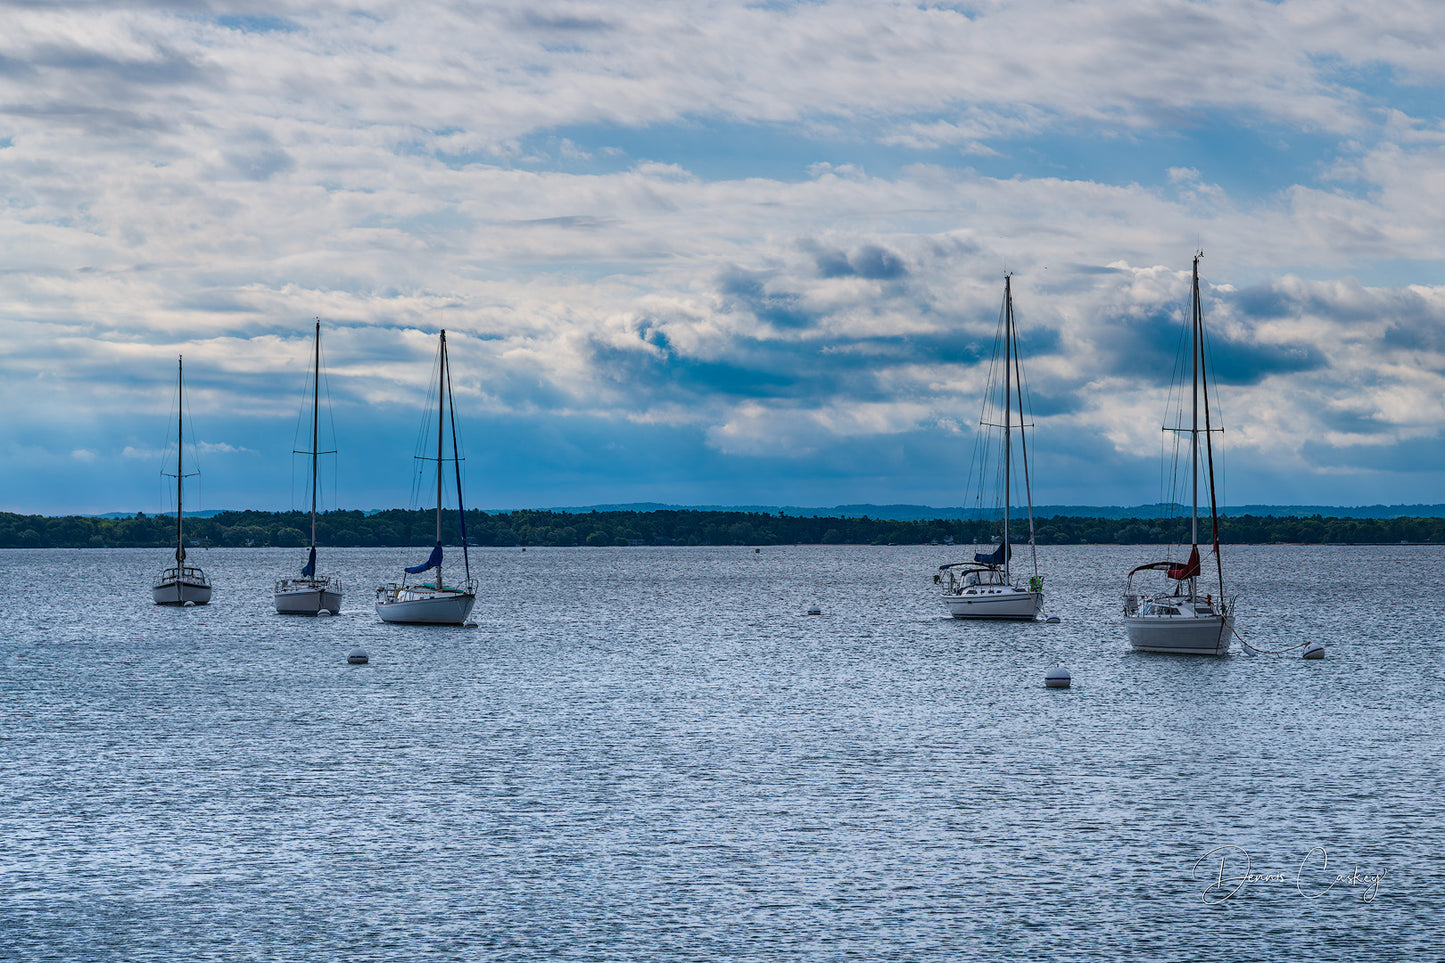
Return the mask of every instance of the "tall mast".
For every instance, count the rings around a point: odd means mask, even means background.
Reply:
[[[436,514],[437,544],[441,545],[442,537],[443,460],[443,438],[447,357],[445,330],[440,332],[440,361],[438,394],[437,477],[437,505]],[[440,562],[437,567],[437,583],[438,589],[443,585]]]
[[[1200,316],[1198,264],[1201,254],[1196,254],[1193,260],[1192,299],[1192,359],[1193,399],[1191,437],[1192,522],[1191,533],[1192,544],[1197,550],[1198,540],[1198,441],[1200,338],[1201,314]]]
[[[1205,424],[1204,431],[1206,452],[1211,520],[1211,540],[1216,562],[1216,569],[1221,599],[1223,601],[1225,590],[1222,572],[1222,560],[1219,550],[1219,523],[1212,448],[1212,438],[1213,432],[1210,411],[1208,379],[1208,368],[1203,359],[1204,345],[1204,325],[1201,305],[1197,308],[1199,337],[1201,356],[1200,374],[1203,398]],[[1197,257],[1196,260],[1196,304],[1198,303],[1197,282]]]
[[[319,371],[320,318],[316,320],[314,368],[313,373],[313,417],[311,483],[311,548],[314,552],[316,545],[316,511],[317,503],[318,447]]]
[[[1013,318],[1011,298],[1011,274],[1005,274],[1005,382],[1004,399],[1005,403],[1004,468],[1004,492],[1003,551],[1004,579],[1008,581],[1010,554],[1009,539],[1011,445],[1011,393],[1012,387],[1010,362],[1012,347],[1012,332]]]
[[[178,356],[178,391],[177,398],[178,420],[177,493],[177,542],[176,557],[178,568],[182,566],[185,558],[182,523],[183,516],[182,503],[183,465],[183,356]]]

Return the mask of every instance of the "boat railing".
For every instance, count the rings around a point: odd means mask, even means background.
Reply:
[[[287,592],[314,589],[342,592],[342,583],[338,576],[323,575],[312,577],[302,576],[279,579],[275,583],[275,592]]]
[[[1144,615],[1162,618],[1177,617],[1191,617],[1180,606],[1188,602],[1194,616],[1212,616],[1232,617],[1235,598],[1220,597],[1216,600],[1210,592],[1202,595],[1175,594],[1145,595],[1127,592],[1124,596],[1124,615],[1129,618]]]
[[[210,581],[201,568],[187,566],[173,566],[164,570],[154,583],[155,587],[179,581],[190,584],[210,587]]]
[[[946,575],[946,594],[956,595],[971,587],[983,585],[1005,585],[1002,568],[994,565],[977,562],[957,562],[940,566],[934,577],[935,583],[944,584]]]
[[[404,590],[427,592],[454,592],[475,595],[479,584],[476,578],[468,578],[459,585],[433,582],[416,582],[412,583],[392,581],[378,586],[376,590],[376,598],[381,601],[398,598]]]

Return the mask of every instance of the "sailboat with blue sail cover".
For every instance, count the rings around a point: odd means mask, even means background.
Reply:
[[[312,388],[311,446],[309,451],[301,453],[310,455],[311,507],[310,549],[307,562],[301,569],[300,576],[277,580],[274,591],[274,603],[278,614],[311,615],[334,615],[340,613],[342,602],[342,588],[339,576],[317,575],[317,501],[319,448],[318,441],[321,325],[318,318],[316,322]]]
[[[1011,276],[1007,275],[996,343],[994,364],[989,373],[989,384],[1003,387],[995,409],[992,391],[985,391],[985,406],[979,425],[982,440],[987,429],[1001,430],[997,466],[1001,508],[1001,534],[993,550],[975,553],[972,561],[951,563],[940,566],[933,580],[943,586],[945,604],[953,618],[1026,620],[1037,619],[1042,611],[1043,579],[1039,572],[1035,549],[1022,373],[1011,289]],[[1012,564],[1014,536],[1010,529],[1015,450],[1021,461],[1022,487],[1028,506],[1028,547],[1033,572],[1026,587],[1015,583],[1016,570]],[[985,477],[991,464],[992,446],[980,443],[979,494],[983,495]],[[1013,436],[1016,429],[1019,436],[1015,447]],[[1002,372],[995,370],[1001,360]]]
[[[471,577],[462,494],[460,463],[445,330],[439,338],[437,441],[435,458],[426,458],[436,463],[436,542],[427,561],[403,569],[407,576],[423,576],[427,580],[392,582],[377,589],[376,612],[383,621],[393,623],[462,625],[466,622],[476,602],[477,581]],[[444,438],[449,414],[451,427],[453,463],[455,467],[458,512],[461,523],[463,578],[448,585],[443,574],[444,553],[442,541],[444,464]]]

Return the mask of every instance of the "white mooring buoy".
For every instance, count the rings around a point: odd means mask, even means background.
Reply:
[[[317,617],[330,617],[333,613],[329,610],[323,608],[317,611]]]
[[[1309,644],[1305,649],[1302,657],[1306,659],[1312,659],[1319,660],[1325,658],[1325,651],[1323,646],[1317,642]]]
[[[1047,671],[1044,680],[1046,687],[1051,688],[1069,688],[1071,684],[1071,676],[1068,670],[1060,664]]]
[[[194,607],[195,605],[194,601],[190,600],[187,600],[183,603],[183,607]]]
[[[360,665],[367,664],[369,660],[369,656],[364,649],[358,647],[352,649],[348,654],[347,659],[348,663],[354,665]]]

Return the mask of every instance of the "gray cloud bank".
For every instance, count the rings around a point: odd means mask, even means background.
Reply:
[[[25,415],[0,434],[8,463],[73,468],[83,484],[139,461],[121,454],[155,446],[174,355],[187,354],[196,412],[232,448],[209,455],[262,490],[276,483],[257,467],[268,424],[290,424],[310,318],[324,319],[340,433],[374,439],[376,412],[399,424],[416,413],[438,327],[453,333],[468,416],[499,441],[497,503],[519,503],[550,479],[558,502],[625,500],[826,503],[874,500],[953,504],[989,355],[1004,271],[1013,271],[1038,424],[1043,501],[1150,501],[1168,378],[1187,302],[1189,255],[1202,244],[1209,321],[1237,501],[1430,501],[1441,480],[1445,385],[1441,83],[1445,11],[1417,2],[1360,12],[1342,3],[1139,3],[873,4],[377,3],[0,3],[7,29],[0,39],[0,401]],[[0,475],[11,508],[45,503],[23,471]],[[347,501],[386,498],[382,481]]]

